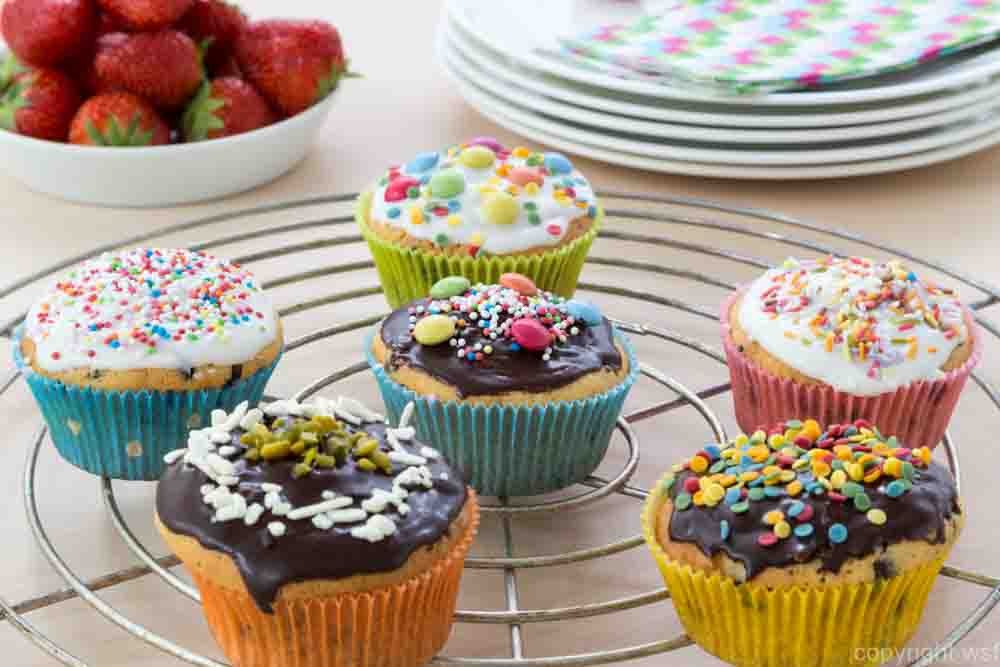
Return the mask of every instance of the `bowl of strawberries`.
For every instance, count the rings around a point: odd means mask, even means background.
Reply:
[[[252,21],[226,0],[7,0],[2,7],[0,26],[7,49],[0,48],[0,167],[33,190],[78,202],[108,206],[145,207],[173,205],[223,197],[267,183],[287,173],[307,155],[329,113],[341,80],[351,76],[337,29],[323,21],[269,19]]]

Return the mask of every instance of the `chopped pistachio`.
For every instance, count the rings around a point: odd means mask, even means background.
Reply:
[[[290,448],[291,452],[297,456],[301,455],[306,451],[306,445],[303,441],[299,440],[293,443]]]
[[[366,459],[361,459],[357,462],[357,466],[361,469],[367,472],[375,472],[377,468],[376,464],[372,460],[365,458]]]
[[[294,478],[298,479],[307,476],[312,473],[312,468],[308,465],[304,463],[298,463],[293,467],[292,474]]]
[[[266,444],[261,447],[260,454],[266,460],[279,460],[288,457],[291,453],[291,444],[286,440],[281,440]]]
[[[366,437],[362,442],[358,443],[353,455],[357,458],[362,458],[371,456],[378,448],[378,443],[374,438]]]

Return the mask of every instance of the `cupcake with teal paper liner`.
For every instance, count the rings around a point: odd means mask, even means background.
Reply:
[[[901,261],[877,261],[860,257],[826,257],[808,260],[790,259],[728,297],[722,307],[721,317],[724,346],[731,377],[737,422],[746,431],[804,414],[829,423],[868,419],[916,447],[935,447],[941,442],[967,380],[981,359],[982,349],[974,318],[954,291],[918,273]]]
[[[157,480],[163,469],[163,456],[185,443],[189,430],[211,425],[219,410],[231,410],[244,401],[256,405],[283,351],[282,326],[269,297],[249,271],[222,259],[182,249],[137,249],[106,253],[82,264],[54,283],[30,311],[16,334],[15,358],[40,408],[55,446],[65,460],[87,472],[116,479]]]
[[[674,466],[652,490],[643,513],[643,531],[687,634],[705,650],[738,667],[833,667],[874,665],[905,645],[916,630],[935,579],[965,523],[957,488],[948,470],[932,460],[929,447],[912,448],[865,421],[826,425],[808,419],[786,421],[724,443],[707,445]]]
[[[418,299],[390,314],[365,341],[368,360],[376,376],[391,422],[414,426],[419,436],[443,452],[481,494],[499,496],[533,495],[554,491],[583,481],[599,466],[606,453],[625,400],[640,371],[631,343],[605,318],[597,307],[583,300],[568,300],[537,288],[528,277],[518,274],[503,274],[499,284],[472,284],[463,276],[452,276],[435,283],[428,298]]]
[[[566,157],[556,153],[541,153],[522,147],[506,148],[492,137],[479,137],[439,152],[422,153],[401,166],[391,167],[357,202],[356,219],[373,255],[387,301],[393,309],[427,295],[433,283],[448,276],[461,275],[476,283],[495,283],[503,273],[514,272],[529,276],[540,288],[571,298],[590,248],[604,215],[591,185]]]

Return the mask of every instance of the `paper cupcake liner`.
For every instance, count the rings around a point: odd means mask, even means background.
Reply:
[[[748,433],[786,420],[812,418],[823,424],[847,423],[862,418],[877,426],[885,436],[895,435],[909,447],[935,447],[941,442],[966,382],[981,359],[981,339],[975,323],[970,321],[970,332],[973,342],[972,353],[962,366],[947,373],[939,379],[914,382],[889,392],[872,396],[858,396],[838,391],[828,385],[808,385],[778,376],[756,365],[737,349],[730,332],[730,311],[744,291],[739,290],[726,299],[721,312],[722,336],[730,374],[737,421],[742,430]]]
[[[373,331],[366,338],[366,355],[377,380],[391,423],[397,423],[405,407],[411,402],[416,406],[411,422],[419,438],[441,451],[450,462],[461,471],[470,485],[482,494],[493,496],[521,496],[548,493],[582,482],[595,471],[605,457],[617,421],[629,392],[639,375],[639,364],[629,340],[617,330],[614,337],[625,350],[629,360],[629,372],[621,383],[607,392],[578,401],[553,401],[536,405],[502,406],[466,405],[456,401],[443,401],[420,395],[393,380],[372,354]]]
[[[475,536],[480,519],[474,493],[468,499],[476,509],[464,536],[443,559],[427,571],[402,583],[361,593],[343,593],[327,597],[275,602],[273,614],[262,612],[248,592],[223,589],[204,576],[193,573],[193,578],[200,592],[205,615],[213,636],[234,667],[414,667],[427,664],[444,646],[451,632],[465,557]]]
[[[218,408],[230,412],[245,400],[253,406],[260,402],[265,387],[280,359],[280,353],[271,365],[226,387],[191,391],[109,391],[69,385],[36,373],[21,357],[19,331],[14,340],[15,362],[25,378],[48,426],[51,438],[61,456],[71,464],[89,473],[114,479],[151,481],[159,479],[165,467],[164,456],[171,451],[184,447],[190,430],[209,425],[211,412]]]
[[[532,279],[538,287],[568,298],[574,294],[579,277],[593,241],[597,236],[604,217],[603,210],[599,209],[597,221],[586,234],[567,244],[547,252],[532,255],[480,257],[437,255],[418,249],[406,248],[380,238],[367,226],[367,216],[370,209],[372,194],[369,190],[361,195],[356,205],[356,219],[373,256],[386,299],[394,310],[413,300],[427,296],[432,286],[442,278],[458,275],[466,277],[473,283],[497,283],[502,274],[510,272],[520,273]]]
[[[659,483],[648,498],[642,521],[644,536],[670,593],[673,604],[687,633],[702,649],[738,667],[837,667],[878,665],[892,660],[917,629],[931,588],[944,562],[944,556],[886,580],[860,584],[769,587],[747,583],[737,584],[730,578],[701,571],[671,559],[662,549],[656,536],[656,518],[662,505],[661,487]]]

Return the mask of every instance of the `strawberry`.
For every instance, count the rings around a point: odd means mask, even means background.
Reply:
[[[72,144],[115,147],[137,147],[168,144],[170,137],[170,129],[154,108],[137,96],[126,92],[112,92],[93,97],[83,104],[72,121],[69,137]]]
[[[96,22],[96,11],[92,0],[9,0],[3,5],[2,20],[3,35],[12,50],[21,61],[39,66],[54,66],[67,61],[80,54],[93,39]]]
[[[170,111],[182,108],[197,90],[203,79],[204,75],[198,48],[188,36],[172,29],[153,33],[138,33],[121,38],[116,35],[105,36],[95,58],[94,66],[98,79],[103,87],[126,90],[147,99],[157,108]]]
[[[277,119],[276,115],[261,95],[249,84],[239,78],[220,78],[204,84],[184,114],[182,125],[185,141],[192,142],[227,137],[255,130],[274,123]]]
[[[223,0],[195,0],[195,3],[178,24],[177,28],[189,35],[203,49],[206,67],[211,71],[221,69],[231,57],[235,42],[247,25],[247,18],[240,8]]]
[[[341,78],[354,75],[349,73],[338,31],[333,26],[321,21],[267,20],[250,24],[237,41],[235,51],[240,67],[248,81],[254,85],[275,108],[290,116],[300,113],[324,98],[337,87]]]
[[[0,128],[40,139],[65,142],[72,119],[81,101],[76,85],[67,75],[52,69],[40,68],[26,71],[15,76],[12,83],[0,99]]]
[[[195,0],[97,0],[98,5],[120,25],[132,31],[156,31],[170,26],[177,22],[191,7]]]
[[[82,93],[86,96],[93,95],[115,89],[113,85],[101,79],[96,70],[96,55],[103,51],[122,44],[128,39],[128,35],[120,32],[111,32],[105,34],[101,34],[86,54],[67,64],[65,68],[68,74],[75,79]]]
[[[244,78],[238,62],[235,57],[231,57],[223,63],[209,70],[210,74],[212,78],[227,78],[231,77],[243,79]]]

